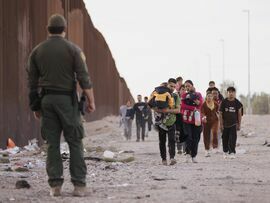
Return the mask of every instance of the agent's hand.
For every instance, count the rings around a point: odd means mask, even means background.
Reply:
[[[95,103],[94,102],[90,102],[90,104],[89,102],[86,108],[87,112],[90,113],[94,112],[96,108],[95,105]]]
[[[96,108],[95,106],[93,88],[89,89],[84,89],[83,91],[87,98],[88,103],[86,107],[86,111],[89,113],[90,113],[94,112]]]
[[[36,120],[40,120],[41,116],[41,112],[39,111],[34,111],[33,115],[34,113],[34,117]]]

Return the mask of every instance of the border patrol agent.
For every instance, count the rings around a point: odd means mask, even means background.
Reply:
[[[65,39],[65,29],[67,25],[65,18],[58,14],[54,14],[49,19],[47,28],[49,35],[48,39],[41,43],[33,49],[29,57],[27,69],[28,77],[28,86],[30,90],[29,97],[31,109],[34,113],[35,118],[41,120],[41,136],[47,141],[48,147],[46,166],[48,177],[48,182],[51,188],[50,192],[51,196],[61,196],[61,187],[63,183],[63,166],[60,151],[60,139],[62,131],[69,146],[70,152],[70,168],[71,180],[74,186],[73,196],[84,196],[86,185],[86,174],[87,170],[83,154],[83,146],[82,139],[84,136],[84,131],[79,110],[78,98],[74,95],[74,90],[76,95],[76,81],[78,81],[83,93],[86,97],[88,105],[86,106],[87,112],[94,112],[95,106],[92,84],[89,77],[85,56],[79,47]],[[42,88],[42,99],[40,98],[39,89]]]

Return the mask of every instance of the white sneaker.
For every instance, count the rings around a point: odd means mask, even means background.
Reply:
[[[231,159],[235,159],[236,158],[235,153],[231,153],[230,155],[229,153],[229,158]]]
[[[191,155],[187,154],[186,155],[186,161],[184,162],[188,163],[191,162]]]
[[[226,159],[227,159],[229,155],[228,152],[224,152],[223,154],[223,158]]]
[[[211,151],[213,151],[213,155],[214,154],[220,153],[219,152],[217,148],[215,148]]]
[[[195,158],[197,157],[193,157],[192,160],[193,163],[198,163],[197,159]]]
[[[205,157],[210,157],[210,153],[209,150],[206,150],[205,155]]]

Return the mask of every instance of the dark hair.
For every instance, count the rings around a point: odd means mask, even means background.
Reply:
[[[227,88],[227,92],[233,91],[231,92],[236,92],[236,89],[233,87],[231,86]]]
[[[185,83],[188,83],[192,85],[193,86],[194,86],[192,81],[190,80],[186,80]]]
[[[210,92],[211,93],[212,92],[214,88],[209,87],[206,91],[206,93]]]
[[[66,27],[52,27],[50,26],[47,28],[49,33],[52,34],[62,34],[64,32],[65,28]]]
[[[148,97],[146,96],[143,98],[148,100]]]
[[[212,94],[212,91],[208,91],[207,90],[206,95]]]
[[[184,79],[180,76],[176,78],[176,80],[177,82],[181,80],[182,80]]]
[[[171,78],[168,80],[168,83],[172,83],[176,84],[177,83],[176,80],[177,79]]]
[[[184,84],[180,86],[180,89],[185,88],[185,85]]]
[[[160,86],[167,86],[169,84],[167,82],[163,82],[163,84],[162,82]]]
[[[210,81],[209,84],[210,85],[211,84],[215,84],[215,82],[214,81]]]
[[[137,97],[140,96],[141,97],[143,95],[138,94]]]
[[[219,93],[219,89],[215,87],[211,88],[212,90],[210,91],[218,91]]]

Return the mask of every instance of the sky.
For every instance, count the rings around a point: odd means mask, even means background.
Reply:
[[[248,94],[248,14],[242,11],[249,8],[250,12],[250,53],[251,94],[255,92],[263,92],[270,93],[270,0],[264,0],[139,0],[84,0],[94,25],[103,35],[110,48],[120,75],[124,77],[133,95],[141,94],[148,97],[153,89],[161,83],[166,81],[171,77],[175,78],[179,76],[192,80],[197,91],[204,93],[207,88],[210,79],[215,81],[218,87],[222,83],[223,73],[223,45],[222,38],[224,42],[224,79],[234,81],[238,94]]]

